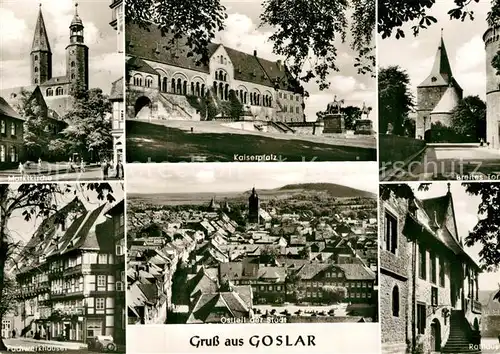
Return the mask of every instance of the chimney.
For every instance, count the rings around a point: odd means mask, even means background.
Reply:
[[[254,56],[257,57],[257,50],[254,50]]]

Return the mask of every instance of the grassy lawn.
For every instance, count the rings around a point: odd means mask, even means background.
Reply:
[[[275,155],[277,161],[376,161],[376,149],[339,146],[305,141],[294,139],[289,140],[272,138],[255,135],[206,133],[194,134],[177,129],[143,122],[127,121],[126,130],[127,162],[224,162],[235,162],[234,155]]]
[[[394,163],[400,161],[404,161],[424,148],[426,144],[425,141],[411,138],[392,135],[379,134],[379,163],[380,167],[389,167]]]

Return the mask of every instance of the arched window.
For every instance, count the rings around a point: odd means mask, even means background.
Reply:
[[[220,63],[223,64],[224,64],[224,58],[221,54],[220,59]]]
[[[10,154],[10,158],[11,162],[16,162],[17,160],[17,150],[15,146],[12,146],[11,149]]]
[[[217,89],[218,91],[217,82],[214,81],[213,86],[214,90],[214,94],[217,95]]]
[[[182,93],[183,95],[187,95],[187,81],[184,81],[183,84],[183,88]]]
[[[225,89],[224,96],[225,100],[228,100],[229,98],[229,85],[227,84],[225,85]]]
[[[6,149],[5,145],[1,145],[0,148],[0,162],[5,162],[6,158]]]
[[[71,75],[71,79],[75,79],[75,75],[73,72]]]
[[[176,86],[176,82],[175,79],[172,79],[171,82],[171,92],[174,93],[175,93]]]
[[[215,80],[218,80],[219,78],[217,70],[215,73]]]
[[[177,85],[176,92],[177,94],[181,94],[182,92],[182,80],[179,78],[177,81]]]
[[[227,81],[227,74],[224,74],[224,81]]]
[[[196,96],[198,96],[199,98],[200,94],[200,83],[198,82],[196,83],[195,92]]]
[[[205,84],[202,84],[201,87],[201,93],[200,93],[203,98],[205,95],[205,90],[206,92],[205,88]]]
[[[153,81],[154,81],[152,77],[151,76],[147,76],[145,80],[145,84],[147,88],[148,86],[148,88],[153,86]]]
[[[34,80],[35,85],[36,84],[38,83],[38,79],[36,77]]]
[[[53,90],[52,88],[48,88],[46,91],[46,96],[53,96]]]
[[[167,92],[168,86],[167,88],[168,84],[168,80],[167,77],[164,77],[162,81],[162,87],[161,85],[162,91],[163,92]]]
[[[6,124],[4,120],[3,119],[0,123],[0,133],[2,134],[6,134]]]
[[[63,89],[62,87],[58,87],[57,89],[56,87],[56,95],[62,95],[64,94]]]
[[[195,95],[195,86],[194,82],[191,82],[191,93],[189,94],[194,95]]]
[[[75,62],[73,61],[71,61],[70,65],[71,67],[75,67]]]
[[[222,83],[219,83],[219,91],[221,100],[225,99],[224,98],[224,88]]]
[[[34,61],[38,61],[38,55],[35,55],[34,57]]]
[[[399,317],[400,302],[399,295],[399,290],[397,286],[394,286],[392,293],[392,312],[393,316],[398,317]]]
[[[133,79],[133,82],[134,86],[142,86],[142,76],[140,74],[136,74]]]
[[[244,92],[244,104],[247,104],[248,99],[246,98],[248,97],[247,92]]]
[[[38,67],[35,67],[34,70],[35,73],[38,72]]]

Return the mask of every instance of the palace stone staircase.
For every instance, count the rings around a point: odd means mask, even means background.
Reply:
[[[463,311],[457,310],[452,310],[450,320],[450,333],[448,339],[446,343],[442,348],[441,353],[447,353],[460,354],[467,353],[469,354],[474,353],[476,354],[481,353],[480,350],[477,350],[477,346],[471,347],[471,345],[475,344],[473,338],[470,327],[466,319]]]

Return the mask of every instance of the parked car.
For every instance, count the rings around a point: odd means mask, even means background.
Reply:
[[[114,341],[112,336],[100,335],[98,335],[88,340],[88,349],[91,350],[102,352],[112,352],[116,351],[117,347]]]

